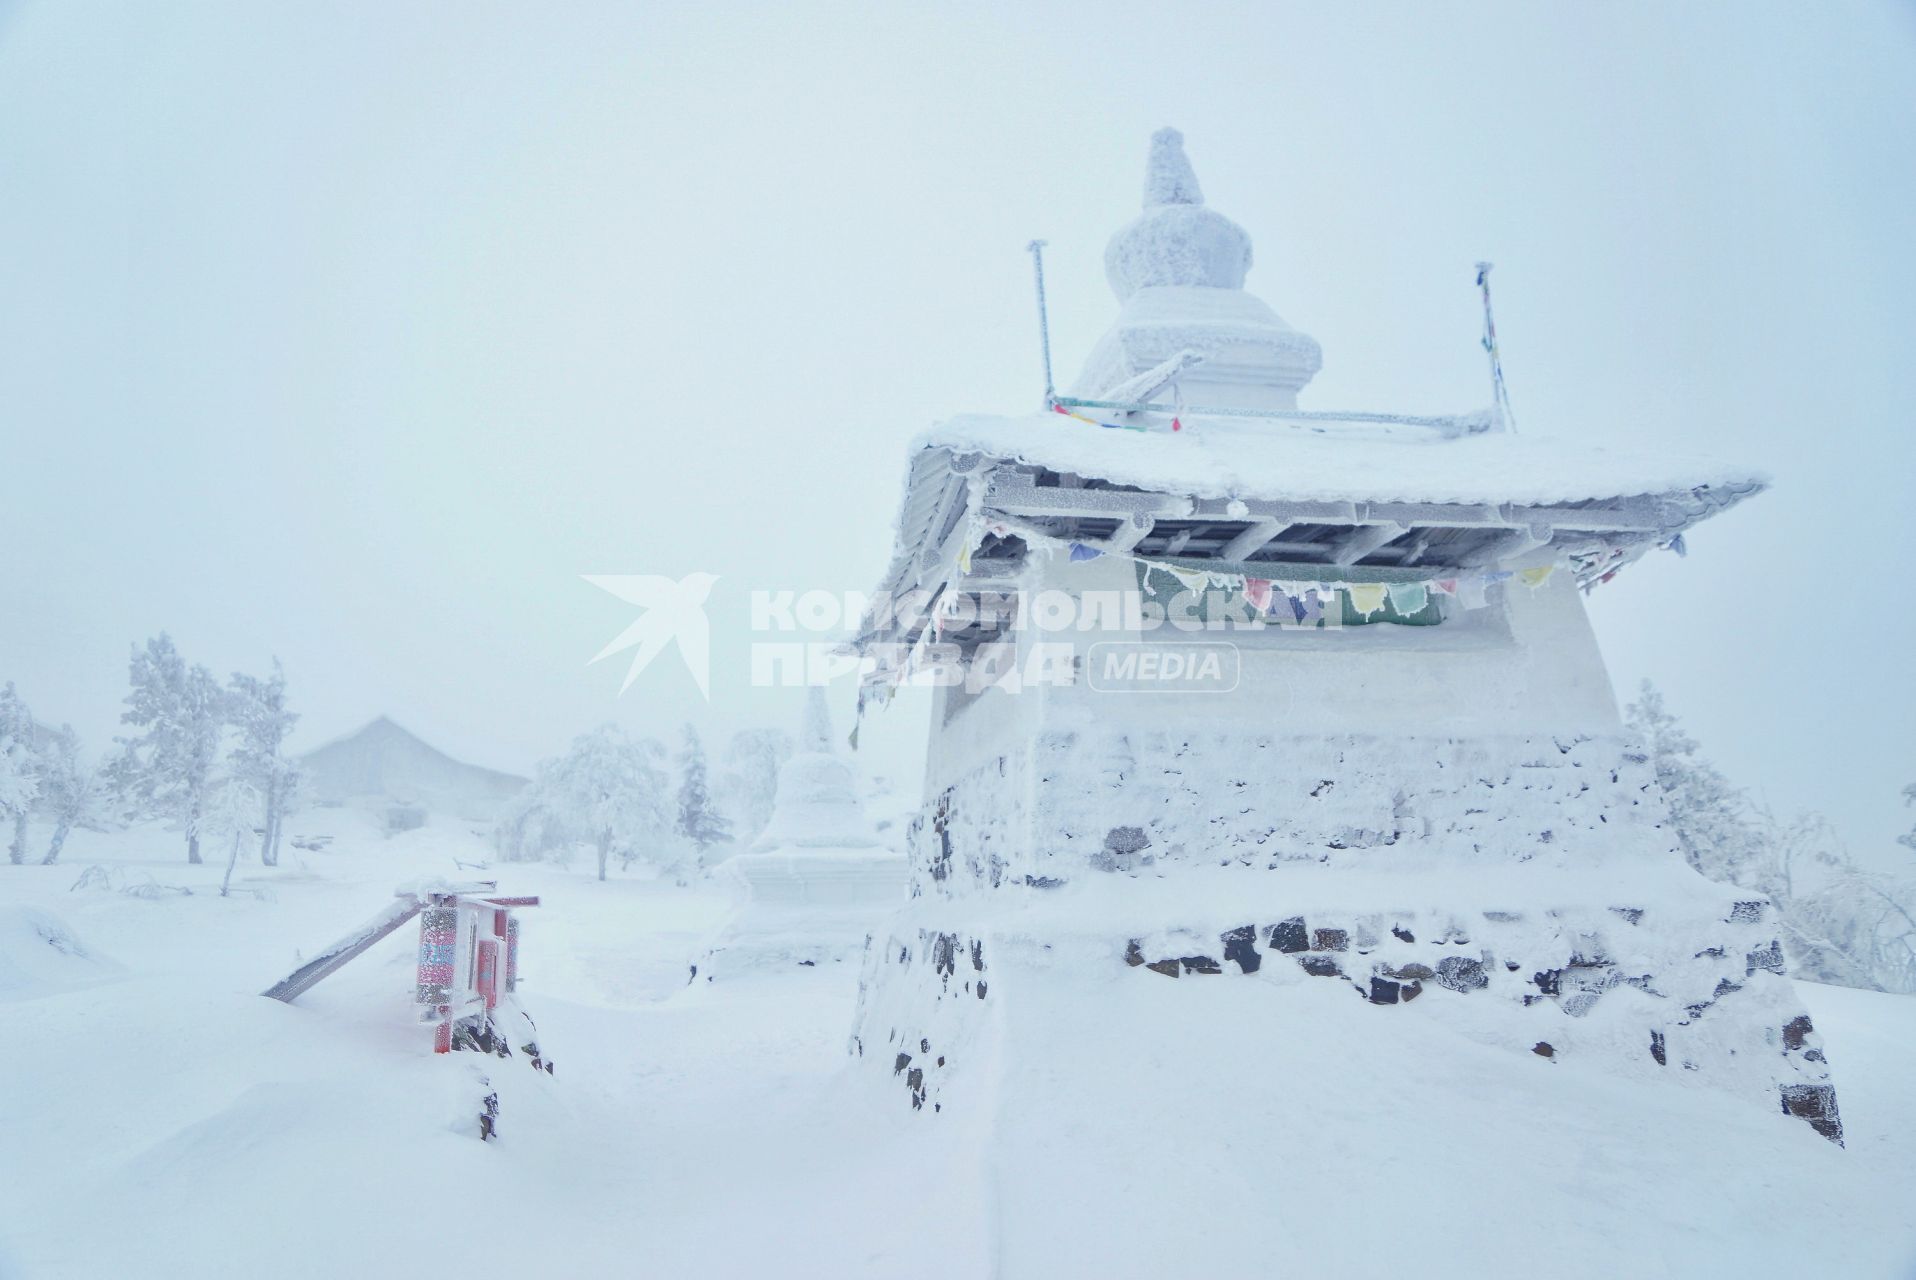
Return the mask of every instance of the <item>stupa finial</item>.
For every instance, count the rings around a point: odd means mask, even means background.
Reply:
[[[1204,198],[1194,171],[1183,149],[1183,134],[1175,128],[1163,127],[1151,136],[1144,186],[1143,205],[1146,209],[1166,205],[1204,205]]]
[[[808,691],[801,728],[801,738],[800,749],[805,752],[830,755],[835,754],[832,733],[831,719],[823,687],[814,685]]]

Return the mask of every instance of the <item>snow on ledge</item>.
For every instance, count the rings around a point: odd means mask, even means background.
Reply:
[[[1328,424],[1321,427],[1229,419],[1189,419],[1180,433],[1103,428],[1060,414],[1040,413],[1020,416],[969,415],[953,418],[919,435],[914,447],[972,452],[1122,484],[1198,497],[1317,501],[1358,500],[1480,504],[1514,503],[1539,505],[1721,488],[1742,491],[1767,487],[1770,478],[1760,470],[1678,452],[1607,448],[1575,440],[1493,433],[1448,438],[1427,429],[1385,431]]]

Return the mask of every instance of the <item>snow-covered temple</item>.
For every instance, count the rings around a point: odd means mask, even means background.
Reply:
[[[1152,138],[1142,213],[1114,235],[1104,261],[1121,309],[1074,386],[1037,413],[953,418],[915,440],[884,598],[927,598],[930,608],[875,608],[859,641],[867,654],[910,654],[914,667],[965,664],[935,691],[924,812],[912,834],[911,900],[867,954],[853,1050],[927,1111],[996,1106],[989,1076],[1019,1063],[1066,1089],[1112,1074],[1137,1098],[1200,1080],[1227,1055],[1310,1042],[1317,993],[1342,988],[1369,1019],[1442,1017],[1466,1036],[1560,1069],[1565,1062],[1739,1095],[1841,1140],[1835,1096],[1819,1042],[1786,977],[1770,904],[1694,873],[1676,849],[1649,762],[1624,729],[1582,595],[1763,486],[1760,476],[1716,463],[1518,434],[1500,411],[1444,418],[1299,410],[1297,397],[1320,367],[1319,346],[1245,289],[1251,237],[1205,203],[1177,132]],[[1165,1034],[1170,1009],[1200,1008],[1216,1035]]]
[[[721,863],[714,873],[733,888],[737,909],[692,975],[705,981],[748,971],[834,964],[857,960],[871,933],[905,897],[908,864],[900,854],[883,846],[860,801],[852,766],[836,749],[823,689],[813,688],[808,699],[799,749],[780,769],[771,818],[750,849]]]

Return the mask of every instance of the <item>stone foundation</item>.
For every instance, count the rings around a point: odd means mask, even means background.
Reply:
[[[1768,903],[1695,876],[1662,831],[1663,810],[1646,763],[1618,739],[1389,742],[1363,739],[1159,741],[1044,734],[936,796],[913,833],[913,902],[867,950],[853,1051],[892,1077],[917,1109],[942,1112],[966,1063],[997,1050],[1002,1005],[1029,983],[1095,992],[1103,981],[1265,983],[1276,1011],[1291,983],[1337,982],[1385,1016],[1414,1002],[1474,1039],[1554,1061],[1600,1062],[1607,1071],[1726,1091],[1801,1118],[1840,1144],[1842,1127],[1824,1053],[1786,978]]]

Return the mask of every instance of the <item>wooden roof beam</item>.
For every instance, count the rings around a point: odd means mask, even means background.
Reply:
[[[1333,548],[1330,559],[1332,565],[1354,565],[1363,558],[1406,532],[1409,526],[1393,523],[1360,525],[1338,540]]]
[[[1294,524],[1290,520],[1264,519],[1254,522],[1224,544],[1218,551],[1218,559],[1231,562],[1244,562]]]

